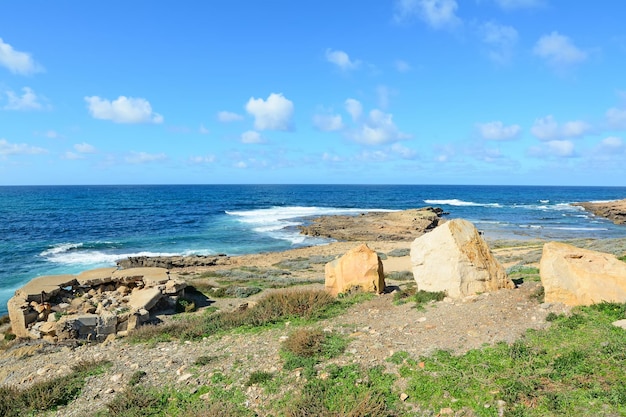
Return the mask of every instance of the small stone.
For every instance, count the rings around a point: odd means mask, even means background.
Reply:
[[[621,319],[623,320],[620,320],[613,322],[612,323],[613,326],[621,328],[625,330],[626,330],[626,319]]]
[[[400,396],[400,400],[404,402],[405,401],[409,398],[409,395],[403,392]]]
[[[181,375],[179,379],[178,378],[178,382],[183,382],[187,380],[193,376],[193,374],[191,373],[186,373],[182,375]]]
[[[552,305],[553,304],[545,302],[539,305],[540,308],[545,310],[549,309]]]
[[[111,375],[110,381],[116,383],[120,381],[122,377],[122,376],[121,372],[120,374],[116,374],[112,376]]]
[[[425,317],[421,317],[417,319],[418,320],[416,321],[421,323],[426,321],[428,319]]]

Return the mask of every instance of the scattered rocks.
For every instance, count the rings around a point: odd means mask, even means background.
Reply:
[[[202,255],[180,256],[164,256],[150,257],[146,256],[130,257],[126,259],[118,261],[117,265],[122,268],[156,267],[168,269],[183,268],[202,267],[220,265],[230,265],[230,257],[224,254],[216,255]]]
[[[125,270],[114,268],[104,268],[82,272],[78,276],[70,275],[47,276],[35,278],[17,291],[7,304],[13,333],[19,338],[43,339],[53,342],[70,339],[82,339],[102,341],[111,335],[124,334],[150,320],[150,310],[153,310],[164,300],[166,306],[173,306],[178,298],[183,294],[186,283],[162,268],[136,268]]]

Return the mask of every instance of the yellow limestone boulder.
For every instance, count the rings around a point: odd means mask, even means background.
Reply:
[[[626,264],[610,254],[584,249],[558,242],[549,242],[544,245],[540,266],[540,276],[545,292],[545,302],[560,302],[570,306],[583,305],[588,305],[604,301],[621,303],[626,302]]]
[[[504,269],[492,254],[487,244],[471,222],[461,219],[454,219],[439,226],[430,232],[415,239],[411,246],[411,261],[413,273],[418,289],[432,292],[445,291],[450,298],[458,298],[482,292],[489,292],[504,288],[514,288],[513,282],[508,278]]]
[[[350,250],[340,258],[326,264],[325,269],[325,287],[328,292],[334,296],[347,291],[354,287],[358,287],[367,292],[382,293],[385,288],[383,266],[382,262],[375,251],[371,250],[366,244],[362,244]]]

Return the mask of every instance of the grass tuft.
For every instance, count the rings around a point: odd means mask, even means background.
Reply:
[[[96,375],[103,372],[109,362],[84,361],[78,363],[72,367],[72,372],[68,375],[36,383],[25,389],[20,389],[8,386],[0,387],[0,416],[7,417],[30,415],[39,412],[54,410],[59,406],[66,405],[79,395],[89,376]]]

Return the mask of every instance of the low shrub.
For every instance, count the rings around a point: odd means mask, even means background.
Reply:
[[[414,276],[412,271],[393,271],[389,272],[385,272],[385,278],[390,280],[405,281],[410,281],[414,280]]]
[[[409,256],[410,254],[410,248],[397,248],[387,253],[388,256],[393,257],[400,257]]]

